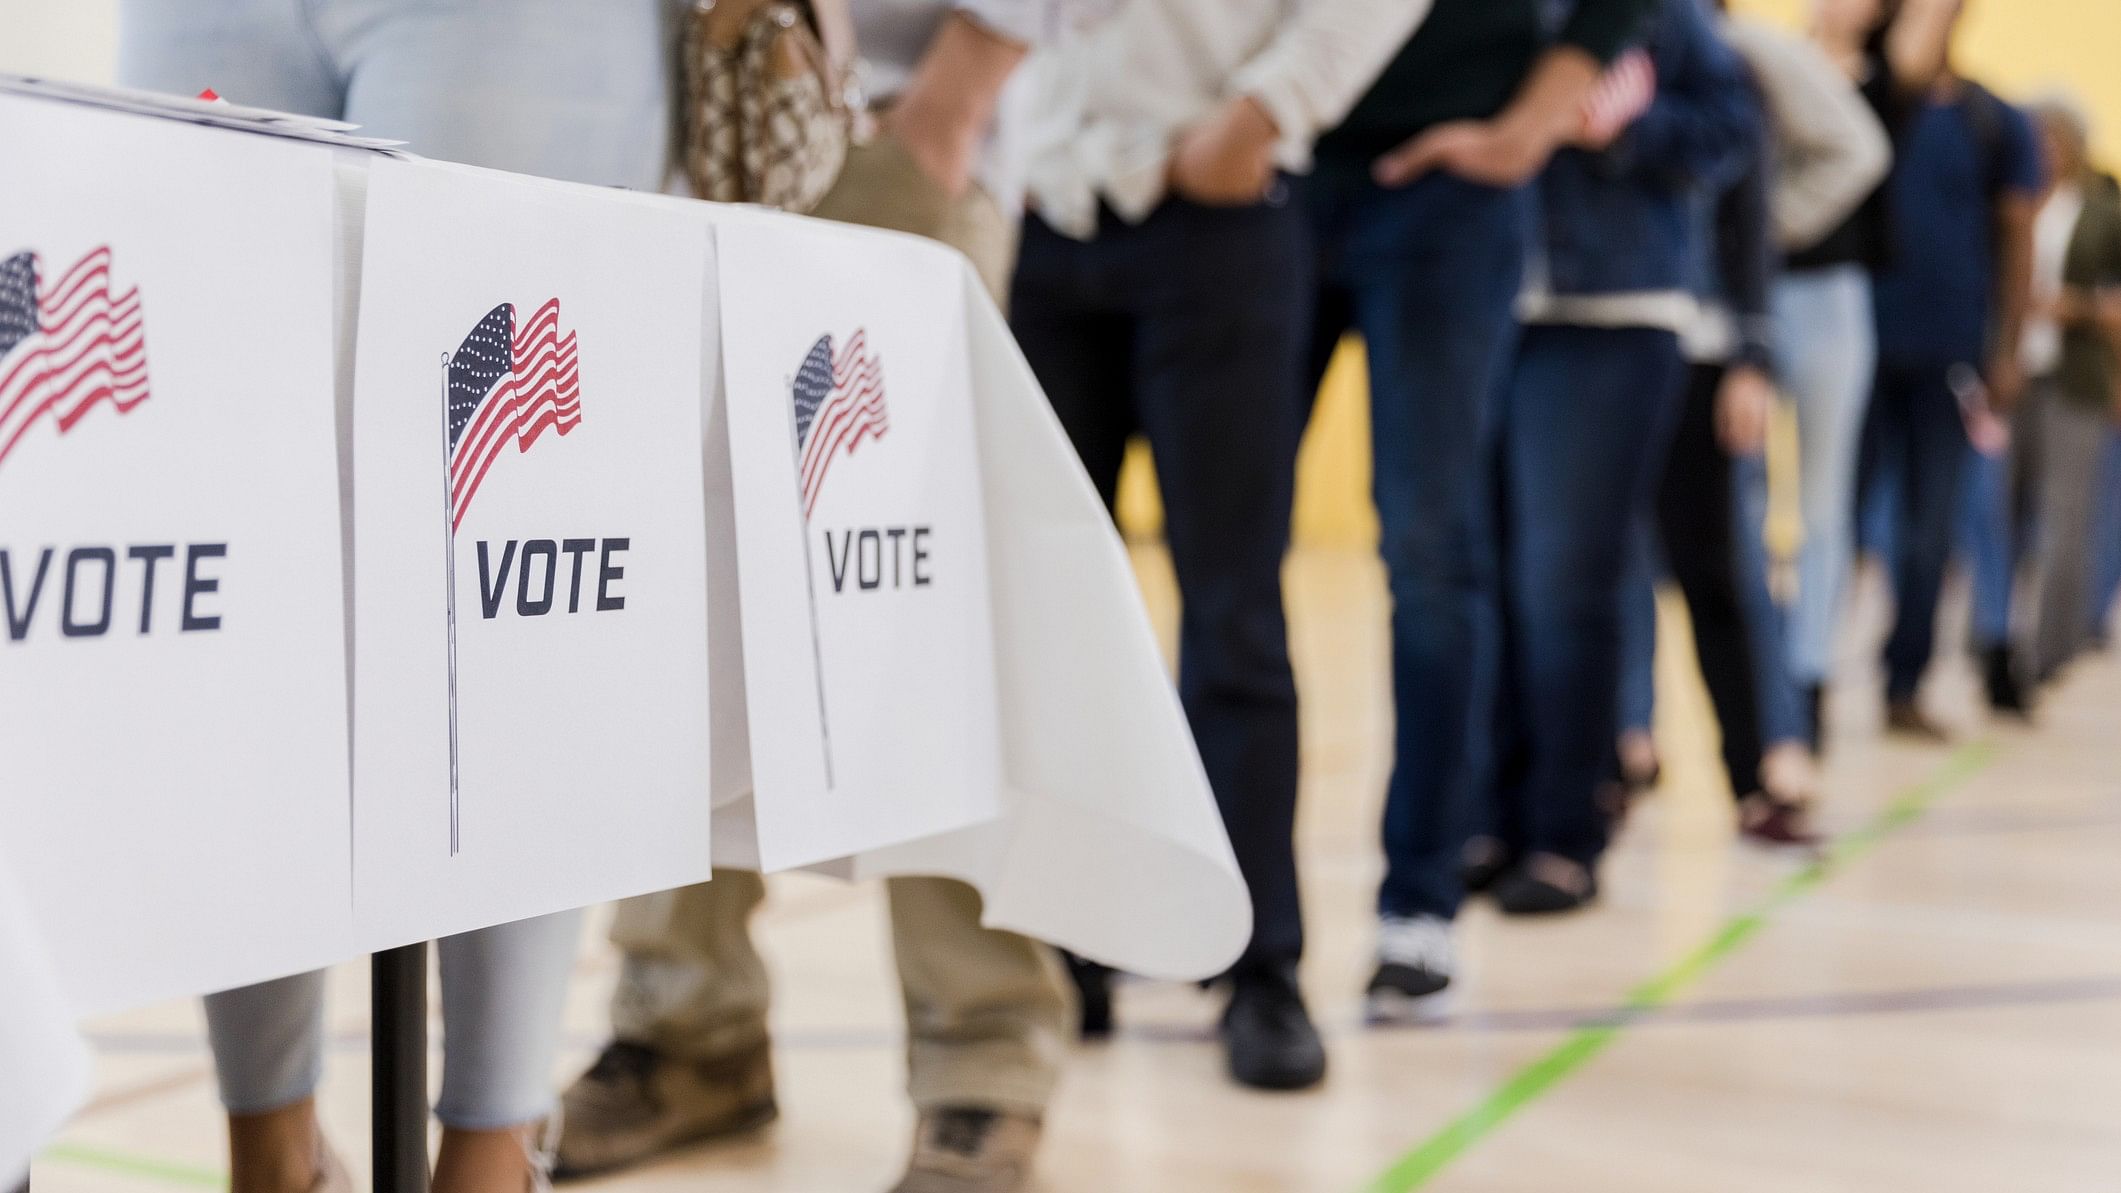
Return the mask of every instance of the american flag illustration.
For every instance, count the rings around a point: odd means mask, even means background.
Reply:
[[[0,464],[35,425],[49,418],[59,434],[67,434],[98,405],[107,403],[120,415],[131,411],[149,397],[142,310],[137,286],[114,295],[111,277],[111,250],[106,246],[91,251],[52,284],[46,284],[37,254],[23,251],[0,261]]]
[[[1658,83],[1654,62],[1646,50],[1635,48],[1624,53],[1608,67],[1585,100],[1583,115],[1585,138],[1593,145],[1603,146],[1618,138],[1631,124],[1646,112],[1655,99]]]
[[[835,352],[831,334],[822,335],[810,349],[797,372],[792,385],[803,512],[808,519],[833,461],[842,455],[851,454],[863,439],[880,438],[890,429],[880,359],[868,349],[865,330],[857,329],[843,349]]]
[[[518,329],[514,304],[500,304],[479,321],[448,360],[446,394],[451,530],[459,526],[488,470],[502,450],[512,442],[520,453],[528,451],[549,428],[563,437],[581,422],[576,333],[560,334],[560,303],[555,297],[545,302],[525,327]]]

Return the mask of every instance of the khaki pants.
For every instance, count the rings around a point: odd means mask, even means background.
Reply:
[[[969,1104],[1040,1115],[1052,1096],[1073,1024],[1072,993],[1051,950],[1031,939],[981,927],[979,893],[962,883],[937,877],[887,880],[893,943],[907,1015],[909,1091],[917,1109]],[[610,937],[626,955],[611,1011],[616,1036],[697,1058],[725,1056],[766,1042],[769,993],[766,968],[750,937],[750,917],[764,896],[764,883],[756,874],[718,870],[714,881],[621,903]],[[954,201],[931,183],[901,147],[887,139],[853,150],[838,182],[815,213],[822,217],[925,235],[963,251],[998,302],[1004,298],[1017,242],[1015,223],[977,187]]]

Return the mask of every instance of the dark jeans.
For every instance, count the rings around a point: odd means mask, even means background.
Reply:
[[[1496,394],[1517,331],[1513,307],[1521,280],[1530,224],[1529,196],[1435,175],[1402,189],[1382,189],[1363,176],[1336,169],[1311,175],[1301,189],[1318,245],[1321,281],[1311,360],[1311,379],[1321,377],[1335,344],[1350,329],[1362,334],[1368,357],[1374,452],[1373,492],[1392,599],[1392,671],[1396,721],[1394,765],[1386,796],[1383,841],[1387,870],[1378,898],[1381,914],[1454,916],[1463,895],[1458,859],[1470,826],[1475,733],[1484,705],[1480,661],[1494,634],[1489,600],[1494,558],[1484,509]]]
[[[1297,703],[1287,644],[1280,571],[1288,540],[1295,458],[1306,405],[1299,389],[1312,282],[1308,233],[1298,212],[1286,204],[1234,209],[1208,208],[1173,199],[1135,227],[1105,212],[1095,241],[1076,242],[1029,216],[1012,293],[1012,328],[1092,479],[1110,506],[1128,438],[1141,431],[1153,450],[1182,606],[1179,691],[1254,906],[1254,938],[1232,972],[1293,966],[1302,952],[1303,935],[1293,843],[1298,774]]]
[[[1622,633],[1621,615],[1636,520],[1646,516],[1679,402],[1683,368],[1676,335],[1658,330],[1534,326],[1526,329],[1503,400],[1496,491],[1501,562],[1501,667],[1491,781],[1496,828],[1511,852],[1546,852],[1591,865],[1607,844],[1608,817],[1596,804],[1596,789],[1609,770],[1618,712]]]
[[[1734,796],[1759,792],[1763,748],[1762,667],[1783,665],[1779,650],[1761,658],[1760,644],[1777,641],[1773,632],[1756,634],[1755,618],[1767,601],[1761,551],[1748,551],[1742,534],[1759,535],[1760,527],[1748,524],[1738,507],[1738,463],[1724,449],[1716,433],[1716,402],[1726,371],[1722,366],[1696,365],[1688,371],[1678,422],[1655,500],[1656,521],[1668,566],[1686,599],[1699,666],[1719,723],[1723,761]]]
[[[1889,568],[1895,600],[1895,622],[1884,648],[1888,700],[1912,700],[1933,655],[1937,609],[1961,507],[1961,484],[1968,447],[1963,417],[1947,381],[1947,366],[1880,365],[1863,442],[1861,491],[1870,499],[1892,502],[1883,512],[1891,554]],[[1890,478],[1893,483],[1880,487],[1879,478]]]

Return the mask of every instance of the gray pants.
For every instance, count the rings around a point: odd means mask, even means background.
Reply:
[[[2056,389],[2046,394],[2030,429],[2038,441],[2033,448],[2038,461],[2034,485],[2039,530],[2031,566],[2033,614],[2027,643],[2033,674],[2044,679],[2054,674],[2085,646],[2092,615],[2090,608],[2091,534],[2102,462],[2112,418],[2104,395],[2078,395]]]

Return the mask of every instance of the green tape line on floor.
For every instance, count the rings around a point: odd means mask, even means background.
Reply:
[[[1901,793],[1871,822],[1835,840],[1819,859],[1779,883],[1759,905],[1727,922],[1714,936],[1668,969],[1636,988],[1609,1018],[1577,1029],[1553,1049],[1520,1069],[1473,1108],[1412,1149],[1364,1189],[1364,1193],[1410,1193],[1427,1185],[1437,1174],[1498,1127],[1606,1049],[1639,1017],[1664,1005],[1752,938],[1784,905],[1810,891],[1924,813],[1930,805],[1980,772],[1994,759],[1995,746],[1983,740],[1960,748],[1930,777]]]

